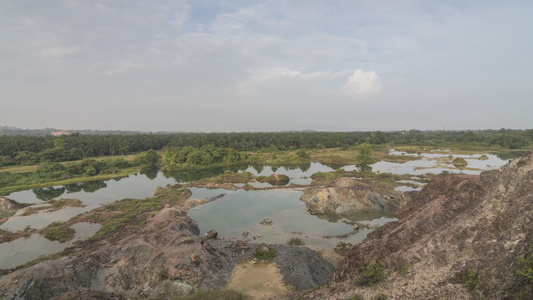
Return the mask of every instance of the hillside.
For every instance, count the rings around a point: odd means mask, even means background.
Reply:
[[[411,201],[400,212],[400,220],[387,224],[370,234],[364,242],[353,247],[325,287],[306,295],[299,295],[305,299],[372,299],[380,295],[389,299],[533,299],[533,152],[528,152],[500,169],[483,173],[479,176],[437,176]]]

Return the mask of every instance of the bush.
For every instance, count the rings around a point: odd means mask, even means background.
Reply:
[[[455,158],[452,162],[452,164],[456,167],[464,167],[469,164],[468,163],[464,158],[459,157]]]
[[[276,249],[272,248],[271,247],[269,252],[258,249],[256,249],[253,253],[253,257],[259,260],[271,261],[272,260],[277,256],[277,252]]]
[[[375,284],[384,280],[386,275],[384,267],[378,262],[373,262],[368,265],[360,267],[360,276],[356,279],[355,284],[360,285],[367,285],[372,286]]]
[[[303,246],[305,245],[304,241],[298,238],[291,238],[287,243],[288,245],[295,246]]]

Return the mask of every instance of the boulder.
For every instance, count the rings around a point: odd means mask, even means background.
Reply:
[[[205,233],[206,240],[207,239],[216,239],[218,236],[218,232],[214,230],[211,230]]]
[[[393,197],[383,197],[376,192],[373,184],[367,181],[353,178],[340,178],[333,180],[327,187],[308,187],[299,199],[305,203],[307,209],[310,213],[319,215],[323,214],[348,215],[352,214],[358,211],[377,211],[387,213],[396,213],[406,203],[405,198]]]

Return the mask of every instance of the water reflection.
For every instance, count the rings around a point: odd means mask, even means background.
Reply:
[[[158,177],[157,176],[159,171],[159,169],[157,166],[152,165],[144,167],[143,167],[140,172],[140,174],[145,175],[148,179],[153,180]]]
[[[107,183],[104,181],[92,181],[88,182],[71,184],[65,186],[57,187],[53,187],[34,189],[32,191],[37,199],[44,201],[48,201],[57,198],[61,196],[66,192],[68,194],[77,193],[82,191],[86,193],[93,193],[99,190],[107,187]]]
[[[51,200],[60,196],[65,192],[66,188],[64,187],[58,187],[60,188],[52,187],[48,187],[50,188],[45,188],[33,189],[33,193],[34,193],[36,198],[43,201],[47,201]]]
[[[214,177],[224,173],[224,172],[229,171],[235,173],[247,170],[250,166],[246,164],[244,165],[237,165],[218,167],[208,168],[199,170],[185,171],[164,171],[163,174],[166,178],[171,178],[175,180],[175,182],[182,183],[191,182],[206,178]]]

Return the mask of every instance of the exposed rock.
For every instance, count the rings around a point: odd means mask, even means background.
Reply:
[[[218,236],[218,232],[214,230],[211,230],[205,233],[206,240],[207,239],[216,239]]]
[[[280,186],[288,184],[290,182],[290,178],[286,175],[280,174],[273,174],[267,177],[265,176],[260,176],[256,177],[256,181],[261,182],[267,182],[271,184],[271,185]]]
[[[353,245],[354,244],[342,242],[338,242],[335,247],[334,250],[334,252],[342,256],[344,256],[352,249]]]
[[[273,223],[273,221],[269,219],[264,219],[258,224],[265,225],[272,225]]]
[[[191,260],[194,264],[199,265],[202,261],[202,259],[196,254],[191,254],[190,257]]]
[[[355,213],[357,211],[376,211],[390,213],[397,212],[405,203],[408,198],[394,197],[390,197],[387,200],[376,192],[373,185],[368,181],[344,177],[333,180],[327,187],[310,187],[306,189],[300,198],[300,200],[304,201],[307,209],[311,214],[326,214],[347,215]]]
[[[200,231],[195,221],[186,216],[186,211],[178,207],[165,206],[159,213],[148,212],[143,214],[146,218],[146,223],[142,226],[128,226],[122,227],[106,235],[79,243],[63,252],[74,256],[57,255],[52,259],[33,266],[21,269],[0,277],[0,298],[5,299],[76,299],[93,299],[95,293],[107,299],[118,299],[122,296],[126,298],[137,299],[141,298],[164,299],[222,288],[227,284],[238,261],[251,257],[255,245],[251,246],[241,241],[233,242],[220,240],[206,239],[199,236]],[[276,263],[285,281],[298,288],[310,288],[316,285],[325,283],[332,271],[331,265],[310,249],[304,250],[281,245],[275,247],[278,252]],[[271,249],[269,245],[263,244],[259,247]],[[321,267],[315,270],[315,264]]]
[[[283,278],[283,282],[287,285],[293,286],[296,291],[300,291],[313,288],[319,285],[325,284],[333,271],[333,266],[314,251],[306,247],[295,247],[284,245],[272,245],[272,248],[276,248],[277,254],[273,261],[278,267]]]
[[[70,253],[77,253],[81,255],[61,257],[24,269],[19,270],[0,278],[0,293],[6,299],[46,299],[66,293],[83,289],[94,291],[100,290],[123,295],[130,298],[158,298],[162,295],[186,295],[198,290],[205,291],[222,287],[230,277],[235,266],[236,256],[228,249],[221,249],[211,246],[198,236],[200,231],[195,221],[186,216],[184,211],[175,207],[162,209],[141,228],[124,228],[115,232],[113,236],[107,236],[83,242],[70,249]]]
[[[257,250],[259,250],[266,253],[270,253],[271,249],[266,243],[262,243],[258,245]]]
[[[345,259],[337,268],[331,280],[325,287],[301,298],[312,299],[346,299],[355,294],[360,294],[366,299],[372,299],[378,293],[390,294],[390,299],[468,299],[475,293],[479,298],[494,299],[516,299],[520,293],[522,299],[533,297],[533,287],[531,283],[515,281],[523,286],[507,289],[520,268],[519,260],[523,258],[533,259],[533,152],[528,152],[500,169],[483,173],[479,176],[467,175],[443,175],[435,178],[411,201],[400,212],[400,220],[386,224],[378,231],[373,232],[360,244],[354,246]],[[354,279],[361,275],[361,267],[375,261],[394,271],[382,282],[371,288],[354,286]],[[465,283],[469,271],[477,271],[479,283],[472,292],[467,289]],[[403,276],[399,269],[407,270]]]
[[[14,203],[9,199],[5,197],[1,197],[0,195],[0,219],[10,216],[18,210]]]

